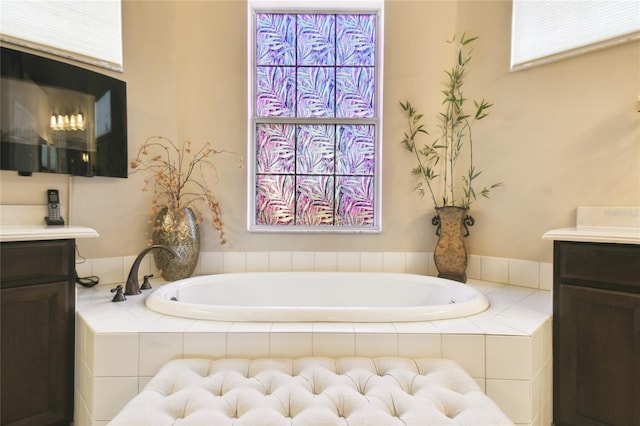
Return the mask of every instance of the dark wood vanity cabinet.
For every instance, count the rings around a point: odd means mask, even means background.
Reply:
[[[57,240],[13,242],[3,242],[0,247],[1,353],[0,390],[1,394],[0,421],[2,425],[68,425],[73,419],[75,297],[75,240]]]
[[[640,245],[554,241],[553,383],[554,397],[554,424],[558,426],[599,425],[640,425]]]

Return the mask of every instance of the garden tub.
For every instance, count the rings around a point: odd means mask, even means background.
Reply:
[[[231,273],[193,277],[165,284],[153,291],[146,299],[146,306],[150,309],[163,314],[194,319],[242,322],[385,322],[429,321],[469,316],[483,311],[489,307],[488,299],[473,287],[454,281],[435,277],[401,273],[329,272],[258,272],[254,273]]]

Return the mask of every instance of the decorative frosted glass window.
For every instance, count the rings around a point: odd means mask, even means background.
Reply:
[[[253,36],[251,65],[252,83],[249,109],[251,114],[249,180],[249,228],[255,230],[290,231],[380,231],[380,69],[380,11],[291,13],[282,10],[270,11],[254,10],[251,15]]]

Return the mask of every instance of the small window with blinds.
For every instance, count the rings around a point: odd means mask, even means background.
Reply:
[[[88,0],[58,1],[8,1],[2,0],[0,17],[0,34],[2,41],[22,46],[113,70],[122,71],[123,60],[122,55],[121,5],[121,0],[106,0],[102,1]]]
[[[513,0],[512,21],[511,70],[526,68],[613,45],[640,39],[640,2],[636,0],[593,0],[565,1]]]

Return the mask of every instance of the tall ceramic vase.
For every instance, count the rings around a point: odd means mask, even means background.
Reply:
[[[437,226],[436,235],[439,237],[434,251],[434,261],[439,273],[439,277],[458,281],[463,283],[467,281],[466,270],[468,257],[468,253],[466,245],[466,238],[469,234],[467,226],[473,225],[474,221],[472,217],[468,215],[468,208],[449,206],[436,208],[437,215],[432,220],[433,225]]]
[[[189,208],[178,209],[174,210],[163,207],[156,216],[152,239],[154,244],[161,244],[172,248],[180,254],[179,260],[166,250],[154,250],[154,257],[156,265],[162,271],[161,276],[168,281],[173,281],[186,278],[191,276],[197,264],[200,250],[200,240],[199,229],[194,212]]]

